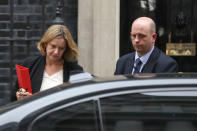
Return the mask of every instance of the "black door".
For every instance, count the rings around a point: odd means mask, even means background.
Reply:
[[[194,24],[197,22],[197,16],[194,14],[197,10],[197,2],[194,0],[149,0],[120,0],[120,56],[121,56],[134,50],[130,39],[130,30],[132,22],[138,17],[145,16],[151,17],[156,23],[157,27],[157,31],[158,37],[157,36],[156,46],[164,52],[169,53],[169,48],[167,48],[167,43],[173,45],[177,53],[173,54],[167,54],[174,58],[178,62],[179,66],[179,72],[197,72],[197,59],[196,52],[197,30],[197,25]],[[182,47],[180,49],[176,47]],[[189,47],[189,53],[187,52]],[[183,51],[187,49],[187,51]]]

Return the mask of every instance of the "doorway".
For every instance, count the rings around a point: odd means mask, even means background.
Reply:
[[[120,56],[128,53],[134,51],[130,38],[130,30],[132,22],[138,17],[144,16],[148,16],[154,20],[157,26],[157,32],[158,36],[155,45],[159,48],[164,52],[167,53],[169,46],[167,48],[167,43],[169,43],[176,47],[175,51],[179,52],[175,54],[168,54],[176,60],[179,65],[179,72],[197,72],[197,53],[196,49],[197,33],[197,25],[193,24],[197,22],[197,16],[194,15],[197,10],[197,2],[194,0],[150,0],[126,0],[122,1],[120,0]],[[176,48],[181,44],[181,51],[187,47],[192,50],[188,53],[182,53]],[[192,42],[192,46],[190,46]]]

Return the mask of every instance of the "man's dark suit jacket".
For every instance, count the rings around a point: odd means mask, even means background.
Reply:
[[[36,92],[40,91],[42,81],[43,77],[44,70],[46,62],[46,57],[44,56],[39,56],[35,57],[30,57],[26,59],[22,65],[23,66],[29,68],[30,76],[31,81],[32,93],[36,93]],[[67,82],[69,80],[70,74],[70,73],[75,71],[78,72],[83,72],[83,68],[80,66],[75,62],[64,62],[63,71],[63,82]],[[12,93],[11,99],[12,101],[16,100],[16,91],[17,91],[19,87],[18,85],[18,81],[16,81],[15,86]]]
[[[170,57],[164,54],[161,50],[156,47],[154,47],[154,49],[149,58],[147,62],[144,66],[142,70],[141,69],[141,73],[174,73],[178,72],[178,65],[176,61]],[[128,54],[123,56],[117,61],[115,73],[114,73],[115,75],[122,74],[132,74],[133,66],[134,66],[135,56],[135,52]]]

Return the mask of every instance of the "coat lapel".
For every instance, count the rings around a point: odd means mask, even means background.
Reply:
[[[63,82],[67,82],[69,79],[69,75],[70,73],[69,72],[70,68],[70,64],[69,63],[65,61],[64,63],[63,72],[64,72],[63,75]]]
[[[157,47],[155,47],[149,58],[147,62],[144,66],[141,72],[144,73],[154,73],[154,72],[155,68],[154,70],[155,66],[155,65],[160,54],[160,52]]]
[[[126,61],[125,66],[124,74],[131,74],[133,69],[134,61],[135,57],[135,53],[131,53]]]
[[[41,56],[40,58],[36,60],[34,64],[33,63],[30,75],[32,88],[32,92],[36,92],[40,91],[42,81],[43,77],[44,70],[46,62],[45,56]]]

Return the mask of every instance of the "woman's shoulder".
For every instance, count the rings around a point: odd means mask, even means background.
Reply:
[[[36,62],[40,60],[38,59],[44,59],[44,56],[38,55],[36,56],[32,56],[25,58],[25,59],[22,65],[29,68],[30,67]]]
[[[72,61],[70,62],[66,62],[66,64],[68,64],[70,68],[70,70],[76,70],[83,71],[82,65],[81,67],[77,62],[78,61]]]

